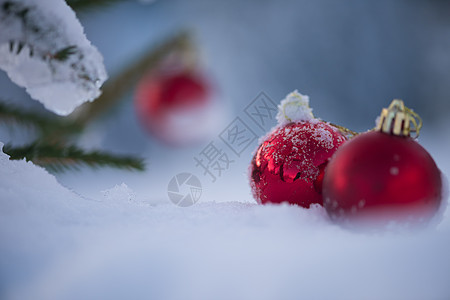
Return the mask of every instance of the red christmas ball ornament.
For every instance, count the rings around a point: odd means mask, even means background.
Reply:
[[[322,204],[322,185],[323,173],[330,157],[346,139],[337,129],[320,120],[314,119],[311,110],[308,106],[309,98],[295,91],[287,96],[280,104],[278,118],[279,124],[262,142],[258,148],[251,162],[250,169],[250,183],[254,197],[259,204],[287,202],[309,208],[311,204]]]
[[[170,70],[154,72],[141,79],[137,87],[135,97],[135,110],[139,120],[145,130],[166,143],[176,145],[181,145],[201,140],[206,137],[210,131],[210,127],[204,124],[209,124],[214,121],[214,104],[212,100],[212,89],[208,81],[201,75],[189,70],[181,69],[183,70]]]
[[[421,122],[417,125],[416,118],[420,119],[417,114],[406,108],[401,100],[394,100],[388,109],[383,110],[376,130],[361,134],[355,137],[343,145],[335,154],[327,167],[324,178],[323,185],[324,206],[332,219],[338,221],[388,225],[393,222],[404,224],[411,224],[420,223],[430,220],[439,210],[442,200],[442,184],[441,173],[429,153],[410,136],[412,122],[418,134],[421,126]]]

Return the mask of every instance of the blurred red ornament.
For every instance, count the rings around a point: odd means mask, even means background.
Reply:
[[[253,194],[257,202],[261,204],[286,202],[308,208],[314,203],[322,204],[322,185],[323,173],[329,159],[336,150],[346,139],[339,131],[326,123],[315,119],[288,124],[277,128],[262,142],[252,160],[250,168],[251,174],[250,182]]]
[[[395,100],[388,109],[384,109],[377,130],[362,134],[349,141],[336,152],[326,170],[323,183],[324,205],[328,213],[332,219],[345,221],[349,220],[387,224],[391,221],[404,221],[413,223],[426,221],[433,217],[439,209],[442,201],[442,183],[441,174],[433,159],[424,148],[409,136],[410,132],[409,123],[413,121],[416,129],[420,129],[414,119],[417,115],[404,106],[400,100]]]
[[[170,70],[166,71],[155,72],[142,79],[138,84],[135,97],[135,109],[139,120],[143,127],[150,133],[161,140],[169,144],[178,145],[199,141],[205,138],[208,127],[207,123],[211,122],[212,96],[212,89],[208,81],[201,74],[186,70]]]

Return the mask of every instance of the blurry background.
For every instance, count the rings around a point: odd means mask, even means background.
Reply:
[[[262,91],[276,103],[295,89],[310,96],[310,103],[316,116],[356,131],[364,131],[371,128],[382,107],[387,107],[393,98],[400,98],[423,117],[424,126],[420,141],[435,157],[439,166],[445,170],[450,170],[449,161],[444,154],[449,150],[450,74],[450,0],[391,0],[369,1],[348,0],[342,1],[323,0],[311,1],[218,1],[196,0],[187,1],[161,0],[148,3],[133,1],[115,1],[76,12],[88,38],[102,53],[110,78],[117,76],[132,63],[183,30],[191,31],[198,54],[198,67],[210,83],[214,100],[217,105],[213,132],[202,140],[185,146],[169,146],[153,136],[139,124],[134,108],[135,87],[131,88],[116,106],[103,114],[91,124],[78,142],[86,148],[103,149],[119,154],[131,154],[144,157],[148,166],[144,174],[106,168],[97,170],[87,168],[55,175],[62,184],[87,197],[98,198],[101,191],[124,182],[143,200],[152,202],[167,201],[167,184],[174,175],[181,172],[189,172],[197,175],[202,182],[203,192],[202,200],[215,201],[231,200],[252,201],[246,173],[252,152],[258,144],[255,140],[238,158],[219,140],[219,135],[235,117],[245,118],[244,110]],[[234,162],[213,182],[193,160],[212,141],[222,148]],[[43,110],[40,104],[31,100],[23,90],[11,83],[4,72],[0,72],[0,87],[2,99],[38,110]],[[4,129],[0,133],[0,141],[5,142],[26,140],[26,133]],[[274,119],[272,124],[263,130],[248,124],[258,137],[276,123]]]

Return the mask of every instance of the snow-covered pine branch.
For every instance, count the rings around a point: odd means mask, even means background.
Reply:
[[[71,8],[63,0],[0,0],[0,68],[6,71],[11,80],[20,86],[25,87],[31,97],[43,103],[46,108],[62,115],[67,115],[83,102],[95,100],[100,94],[100,88],[107,78],[102,56],[86,37],[82,27]]]

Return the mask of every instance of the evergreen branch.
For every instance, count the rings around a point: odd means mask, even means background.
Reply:
[[[76,53],[77,53],[77,46],[72,45],[64,48],[51,55],[51,59],[52,58],[59,61],[65,61],[72,55]]]
[[[59,135],[62,133],[68,134],[66,133],[72,134],[77,133],[81,131],[81,126],[74,122],[60,117],[46,117],[33,113],[29,112],[25,112],[11,105],[0,102],[0,121],[7,122],[12,122],[20,124],[26,126],[31,126],[35,127],[40,130],[43,136],[44,137],[51,134]]]
[[[102,88],[102,93],[94,102],[86,103],[75,110],[70,116],[70,118],[75,119],[79,124],[83,126],[93,120],[99,115],[107,110],[119,101],[124,94],[135,85],[138,80],[147,72],[158,65],[164,57],[176,50],[187,50],[192,48],[190,35],[186,32],[182,32],[158,47],[150,51],[145,56],[129,66],[116,77],[107,81]]]
[[[77,11],[81,11],[89,9],[105,7],[103,6],[109,6],[113,4],[124,0],[66,0],[67,4],[74,10]]]
[[[74,45],[68,46],[57,51],[53,53],[44,52],[34,50],[37,48],[31,44],[27,44],[21,41],[17,41],[11,40],[9,43],[9,49],[10,53],[18,55],[25,49],[28,49],[28,53],[29,57],[35,57],[36,51],[41,56],[39,58],[45,61],[54,60],[58,61],[63,62],[69,59],[70,57],[78,52],[78,48]]]
[[[31,161],[36,164],[44,167],[53,172],[61,172],[69,169],[73,169],[77,170],[80,165],[86,165],[93,168],[108,166],[121,169],[143,171],[145,168],[143,160],[127,156],[118,156],[98,151],[87,152],[73,145],[67,146],[56,144],[48,144],[35,142],[31,144],[21,147],[15,147],[9,144],[3,146],[3,152],[9,155],[11,160],[20,160],[25,158],[27,161]]]

